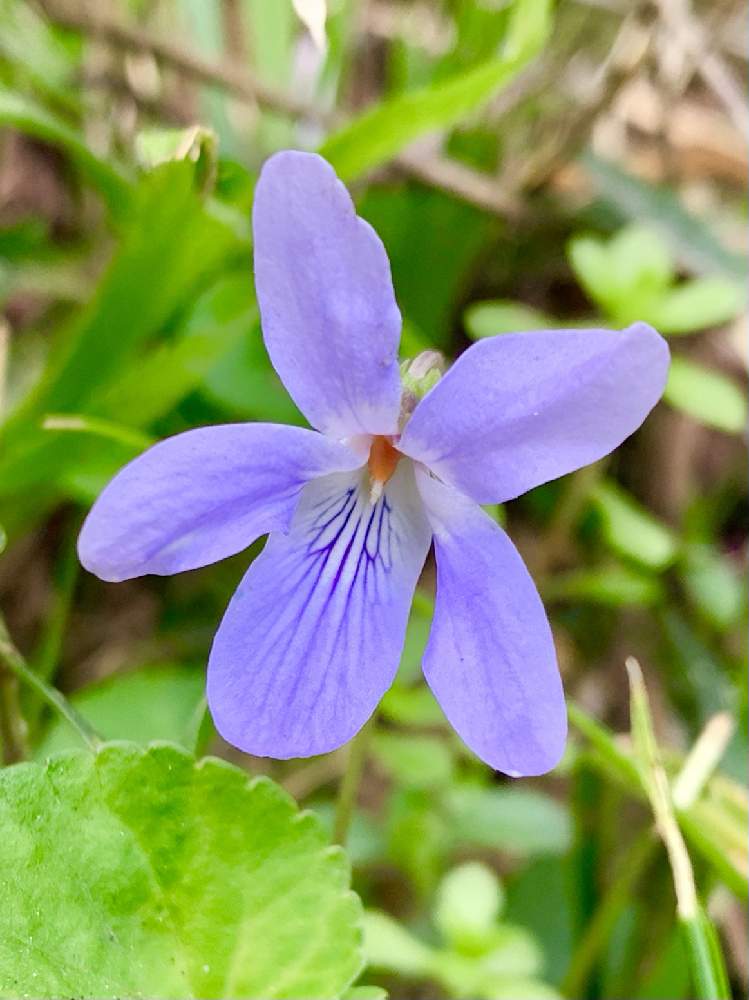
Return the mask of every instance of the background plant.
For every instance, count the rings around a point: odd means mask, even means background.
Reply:
[[[0,739],[6,768],[0,776],[0,995],[381,996],[677,998],[743,995],[746,987],[746,687],[741,640],[746,624],[745,345],[737,334],[745,316],[745,60],[740,6],[496,2],[392,3],[375,0],[119,0],[101,4],[0,0],[0,548],[0,597],[7,626],[0,633]],[[666,396],[641,432],[607,461],[495,510],[523,551],[549,607],[571,707],[570,751],[554,776],[517,783],[502,780],[476,761],[449,730],[417,670],[433,607],[429,569],[418,591],[401,670],[363,747],[308,761],[273,762],[242,757],[217,741],[203,702],[204,663],[215,623],[256,547],[226,563],[168,580],[149,578],[113,589],[80,572],[73,547],[82,516],[109,475],[153,440],[204,423],[250,419],[302,422],[264,356],[251,280],[249,213],[258,167],[266,155],[285,146],[321,149],[355,192],[359,210],[381,233],[391,258],[408,354],[434,346],[453,358],[472,338],[551,325],[652,323],[671,339],[673,363]],[[647,682],[632,663],[632,739],[625,658],[639,659]],[[333,829],[348,851],[327,847]]]

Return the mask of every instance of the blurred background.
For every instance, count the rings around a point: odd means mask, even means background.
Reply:
[[[477,338],[547,326],[654,324],[671,342],[673,364],[666,394],[643,428],[609,459],[494,510],[520,548],[549,608],[571,712],[570,750],[554,775],[516,783],[489,772],[454,737],[420,678],[419,663],[433,607],[429,565],[417,595],[401,670],[378,715],[348,846],[367,916],[368,982],[385,986],[393,998],[689,998],[691,988],[666,855],[652,834],[652,816],[632,765],[625,658],[642,663],[659,743],[674,794],[700,894],[719,931],[736,997],[746,993],[746,630],[747,496],[745,441],[747,361],[746,320],[747,23],[742,2],[563,0],[554,7],[543,0],[95,0],[0,1],[0,545],[0,600],[9,631],[35,671],[62,689],[106,737],[170,739],[271,775],[328,822],[347,751],[308,761],[254,761],[220,744],[204,712],[204,665],[216,623],[258,545],[225,563],[173,578],[106,585],[79,570],[74,545],[83,515],[110,475],[157,438],[203,424],[240,420],[302,421],[264,356],[252,283],[249,216],[258,168],[280,147],[318,149],[332,162],[387,246],[404,323],[402,355],[435,346],[452,359]],[[5,762],[70,746],[76,738],[8,677],[0,674],[0,734]]]

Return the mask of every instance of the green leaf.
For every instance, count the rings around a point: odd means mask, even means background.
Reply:
[[[619,288],[616,276],[611,271],[607,245],[604,241],[590,235],[579,235],[571,238],[567,246],[567,254],[570,265],[580,283],[590,298],[608,311],[610,302],[615,308],[619,298]]]
[[[407,687],[397,681],[387,692],[381,701],[380,710],[388,718],[403,725],[418,726],[430,726],[439,725],[445,721],[443,712],[427,685],[422,683]]]
[[[432,950],[415,938],[391,917],[383,912],[368,910],[364,914],[365,952],[368,965],[403,975],[416,977],[428,975],[432,961]]]
[[[89,396],[93,384],[100,385],[116,374],[133,349],[164,324],[204,275],[214,269],[233,247],[232,233],[208,214],[196,189],[194,163],[176,160],[157,168],[142,181],[128,231],[117,255],[90,305],[73,331],[71,345],[51,372],[41,394],[47,410],[65,410]]]
[[[16,410],[0,434],[0,494],[55,481],[57,470],[71,464],[70,443],[55,439],[38,427],[43,414],[87,411],[96,395],[114,380],[144,341],[162,329],[211,271],[237,246],[234,234],[205,211],[202,200],[194,188],[194,164],[184,161],[167,163],[142,180],[122,243],[89,304],[75,317],[54,360],[50,362],[39,385]],[[121,421],[123,414],[106,414]]]
[[[106,739],[127,739],[142,745],[157,739],[172,741],[192,750],[190,728],[201,705],[205,687],[205,674],[202,668],[166,664],[146,667],[116,675],[88,686],[74,693],[69,699],[79,713],[91,723],[94,729]],[[56,718],[48,728],[34,755],[40,760],[54,753],[82,745],[76,734],[62,719]]]
[[[449,749],[443,741],[436,738],[382,731],[375,734],[372,745],[373,754],[382,767],[401,785],[416,788],[423,788],[444,786],[450,782],[453,772],[453,758]]]
[[[412,141],[427,132],[450,126],[481,105],[502,87],[509,83],[544,44],[551,25],[551,0],[515,0],[502,53],[446,80],[389,99],[369,110],[326,140],[319,151],[331,163],[344,181],[350,180],[384,163]]]
[[[490,1000],[499,995],[506,997],[525,996],[549,996],[548,992],[526,993],[519,983],[525,986],[528,978],[538,973],[542,963],[542,953],[533,938],[525,929],[502,924],[494,928],[487,943],[485,953],[478,955],[468,955],[452,950],[435,953],[431,975],[443,984],[449,995],[486,998]],[[518,993],[512,992],[517,985]],[[548,989],[539,984],[541,990]]]
[[[658,232],[646,226],[634,223],[618,231],[609,242],[608,247],[610,265],[615,270],[620,289],[624,292],[628,290],[644,299],[652,298],[658,293],[665,291],[674,278],[674,267],[668,247]]]
[[[351,987],[343,996],[342,1000],[388,1000],[388,994],[384,989],[378,986],[363,985]]]
[[[415,184],[393,187],[370,187],[358,204],[359,213],[376,229],[387,250],[400,308],[404,317],[404,337],[401,349],[402,356],[411,356],[432,345],[447,349],[452,335],[455,304],[470,280],[482,252],[493,232],[493,222],[485,213],[438,190]],[[409,325],[424,343],[412,351],[407,341]],[[454,239],[457,232],[461,234],[460,240]]]
[[[747,400],[742,390],[728,377],[681,356],[672,357],[668,380],[663,398],[675,407],[706,426],[729,433],[740,433],[745,429],[747,421]]]
[[[607,242],[591,236],[575,236],[568,243],[567,251],[570,264],[588,296],[621,326],[645,318],[650,303],[664,294],[673,276],[673,267],[668,249],[657,232],[639,225],[631,225],[623,228]]]
[[[670,530],[622,489],[612,482],[605,481],[597,484],[591,494],[591,501],[601,518],[603,535],[611,548],[622,555],[632,559],[653,570],[663,570],[673,562],[677,555],[678,547],[677,539]]]
[[[124,170],[92,152],[78,132],[63,120],[29,97],[13,92],[0,84],[0,125],[8,126],[35,138],[59,147],[67,154],[81,173],[101,194],[112,214],[120,219],[124,218],[129,208],[131,199],[131,187]]]
[[[586,602],[614,607],[650,606],[661,602],[664,596],[663,586],[657,578],[626,566],[613,565],[578,569],[556,574],[543,586],[544,601],[563,601]]]
[[[680,921],[684,936],[696,991],[694,1000],[731,1000],[732,992],[729,985],[719,941],[715,929],[701,906],[696,916],[691,919],[684,919]]]
[[[188,160],[195,164],[197,185],[203,192],[209,192],[213,189],[217,174],[217,136],[211,129],[200,125],[194,125],[187,128],[151,128],[143,130],[136,136],[135,151],[139,161],[146,169],[152,169],[161,164],[176,160]]]
[[[539,947],[531,934],[524,928],[501,923],[494,931],[491,950],[486,957],[486,966],[492,980],[533,976],[539,972],[543,963],[543,957]]]
[[[187,128],[151,127],[142,129],[135,137],[134,149],[137,160],[144,169],[148,170],[167,162],[186,159],[196,162],[204,153],[215,156],[216,135],[211,130],[203,126],[191,126]]]
[[[745,588],[742,574],[727,557],[711,546],[700,544],[690,544],[685,549],[682,564],[682,579],[697,614],[719,630],[726,630],[739,621],[743,615],[745,602]]]
[[[187,314],[175,336],[165,343],[158,344],[127,370],[112,386],[105,388],[92,404],[97,411],[113,416],[126,413],[140,426],[146,426],[168,413],[189,393],[200,387],[222,361],[231,359],[242,340],[256,332],[257,310],[245,269],[240,273],[222,276],[198,298]]]
[[[387,822],[387,838],[389,859],[404,870],[422,893],[432,890],[444,870],[446,854],[454,844],[446,819],[434,808],[434,793],[430,790],[396,787],[390,801]]]
[[[466,309],[463,319],[468,336],[474,339],[479,339],[505,333],[530,331],[553,327],[555,323],[553,319],[544,313],[522,303],[506,300],[493,300],[474,303]]]
[[[520,856],[547,853],[564,853],[571,843],[571,828],[569,815],[566,809],[550,796],[521,787],[487,788],[466,785],[449,790],[443,800],[452,833],[456,841],[495,849],[506,850]]]
[[[720,325],[740,315],[746,307],[746,293],[744,288],[736,282],[719,277],[704,277],[688,281],[666,292],[643,317],[665,335],[688,333]]]
[[[44,20],[31,5],[19,3],[15,0],[0,0],[0,21],[2,28],[0,35],[0,53],[17,72],[13,75],[21,82],[31,81],[36,88],[53,98],[58,105],[62,103],[74,107],[78,102],[78,95],[72,86],[79,53],[64,42],[51,24]]]
[[[541,948],[544,968],[547,978],[556,983],[561,981],[568,967],[577,930],[576,921],[577,909],[572,902],[573,895],[578,891],[571,862],[575,860],[572,854],[568,856],[549,856],[537,858],[512,874],[507,883],[507,901],[504,913],[507,920],[528,930]]]
[[[684,265],[701,273],[720,272],[740,282],[745,282],[747,262],[745,255],[727,249],[703,220],[687,211],[677,195],[669,188],[653,185],[627,172],[612,162],[600,158],[588,151],[580,159],[606,201],[612,204],[625,219],[644,219],[664,237],[676,259]]]
[[[451,870],[443,879],[438,888],[434,917],[435,924],[447,941],[458,950],[468,954],[479,953],[484,951],[503,904],[503,895],[498,878],[492,870],[480,862],[468,862]]]
[[[547,984],[535,979],[522,979],[498,977],[491,984],[490,990],[482,995],[488,1000],[562,1000],[561,994]]]
[[[137,450],[144,450],[154,443],[153,439],[137,430],[114,422],[79,414],[47,414],[42,421],[42,428],[48,431],[86,434],[116,442]]]
[[[408,623],[405,641],[398,672],[398,681],[406,684],[419,681],[423,677],[421,666],[424,651],[429,636],[434,608],[434,600],[423,591],[416,589]]]
[[[45,765],[23,764],[0,773],[0,995],[7,997],[226,997],[340,997],[360,971],[360,904],[348,888],[348,866],[342,850],[328,847],[318,821],[309,813],[299,814],[287,794],[266,778],[249,779],[243,771],[215,758],[198,761],[170,744],[156,744],[144,750],[131,744],[107,744],[95,755],[80,751],[54,757]]]

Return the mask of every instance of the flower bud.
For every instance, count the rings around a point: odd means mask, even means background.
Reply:
[[[430,349],[422,352],[414,358],[403,361],[400,367],[401,378],[403,389],[401,403],[400,424],[402,428],[418,402],[439,381],[446,369],[446,361],[443,355],[438,351]]]

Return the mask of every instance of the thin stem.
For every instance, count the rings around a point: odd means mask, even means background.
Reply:
[[[573,955],[561,986],[562,995],[572,997],[582,996],[584,985],[597,957],[608,939],[623,908],[630,902],[633,889],[654,854],[658,841],[651,828],[642,831],[633,841],[620,863],[618,876],[611,884],[605,896],[588,925]]]
[[[561,494],[546,529],[545,535],[534,558],[532,568],[536,576],[540,577],[552,570],[563,557],[578,520],[583,512],[592,491],[605,471],[607,460],[603,459],[574,473],[564,483]]]
[[[23,760],[28,756],[27,733],[27,726],[20,707],[19,687],[17,679],[12,673],[0,667],[0,740],[3,750],[3,759],[6,764],[11,764]]]
[[[85,718],[78,713],[61,692],[47,683],[30,669],[10,638],[4,619],[0,615],[0,663],[19,680],[32,688],[72,726],[86,745],[92,750],[96,750],[102,742],[99,736]]]
[[[4,412],[5,408],[6,390],[10,335],[8,324],[4,320],[0,318],[0,417]]]
[[[370,738],[375,726],[375,717],[373,716],[353,739],[349,746],[347,763],[339,789],[336,806],[333,836],[334,842],[344,846],[356,803],[359,786],[363,771]]]

